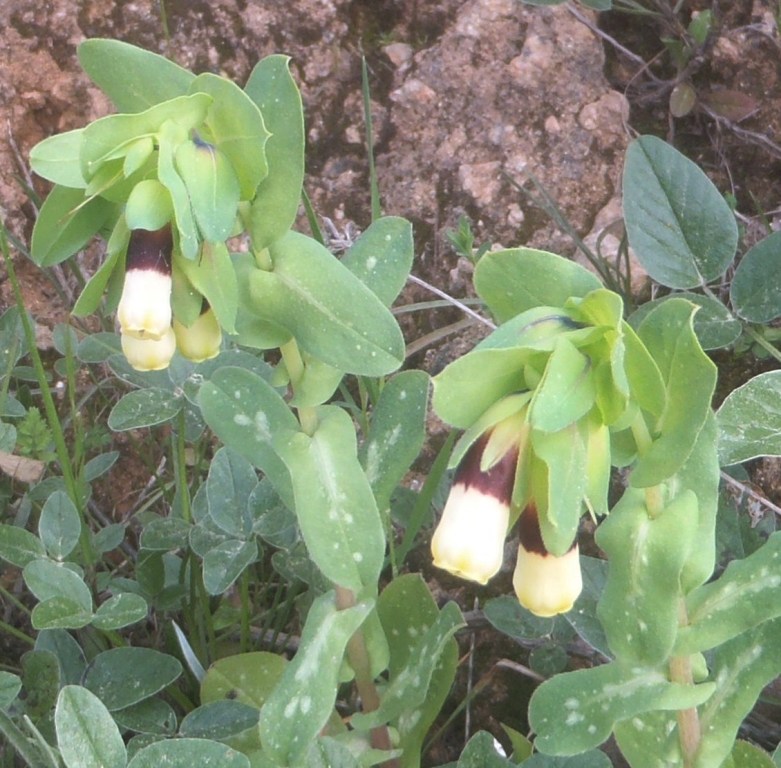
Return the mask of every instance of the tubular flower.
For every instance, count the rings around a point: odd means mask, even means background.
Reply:
[[[132,231],[128,247],[124,285],[117,312],[121,334],[141,340],[164,340],[171,327],[171,256],[173,244],[170,226],[154,231],[138,229]]]
[[[582,590],[582,579],[577,541],[563,556],[556,557],[548,552],[542,539],[536,507],[530,503],[522,513],[519,520],[520,543],[513,578],[513,586],[520,603],[531,612],[539,616],[548,617],[569,611]]]
[[[511,501],[519,450],[517,440],[509,445],[488,470],[481,467],[486,449],[491,443],[492,432],[486,432],[472,445],[457,468],[450,493],[431,545],[434,565],[458,576],[484,584],[497,573],[502,564],[505,538],[509,522]]]
[[[121,337],[122,350],[127,360],[134,369],[141,371],[159,370],[167,367],[176,350],[176,340],[173,329],[169,326],[168,331],[159,339],[142,339],[123,333]]]
[[[202,362],[216,356],[220,351],[222,335],[220,326],[212,309],[205,303],[202,313],[191,326],[187,327],[174,318],[173,327],[175,333],[177,349],[183,356],[194,362]]]

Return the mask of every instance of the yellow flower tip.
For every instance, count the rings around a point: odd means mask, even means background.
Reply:
[[[452,488],[440,521],[432,539],[431,547],[434,565],[462,578],[484,584],[499,571],[502,564],[505,538],[509,522],[509,505],[476,487],[457,482]]]
[[[513,586],[520,603],[531,612],[542,617],[549,617],[570,611],[582,590],[582,578],[579,559],[579,550],[577,544],[564,555],[559,557],[546,553],[528,550],[521,543],[519,550],[513,577]]]
[[[117,311],[117,316],[122,334],[142,340],[161,340],[166,336],[171,326],[171,298],[172,281],[171,276],[154,269],[131,269],[126,272],[122,294]]]
[[[213,358],[220,352],[222,337],[221,329],[213,310],[209,309],[200,315],[192,325],[187,328],[174,317],[173,328],[175,333],[177,349],[185,357],[194,362],[201,362]]]
[[[176,350],[176,338],[173,330],[170,326],[168,330],[160,339],[142,339],[122,333],[121,338],[122,350],[130,365],[136,370],[143,371],[161,370],[167,367]]]

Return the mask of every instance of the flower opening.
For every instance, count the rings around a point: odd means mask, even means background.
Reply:
[[[220,325],[212,309],[205,303],[205,309],[192,325],[187,328],[174,317],[173,328],[175,333],[177,349],[183,356],[194,362],[201,362],[213,358],[220,352],[222,336]]]
[[[167,367],[176,350],[176,339],[173,329],[169,326],[168,331],[159,339],[142,339],[123,333],[121,337],[122,350],[130,365],[136,370],[143,371],[161,370]]]
[[[569,612],[583,588],[577,541],[563,556],[554,556],[548,552],[542,539],[536,507],[530,503],[523,512],[519,520],[520,543],[513,578],[513,586],[521,605],[538,616],[547,617]]]

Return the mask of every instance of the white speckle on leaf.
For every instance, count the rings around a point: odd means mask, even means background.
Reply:
[[[377,265],[377,258],[371,255],[366,261],[366,269],[369,271],[373,271]]]
[[[251,420],[246,414],[240,413],[234,416],[234,423],[239,426],[245,427],[251,425]]]

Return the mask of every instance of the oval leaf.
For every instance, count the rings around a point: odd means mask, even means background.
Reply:
[[[172,656],[148,648],[134,647],[123,647],[102,652],[93,659],[85,672],[84,685],[99,697],[110,711],[122,709],[152,696],[162,690],[177,679],[181,673],[182,667],[178,660]]]
[[[63,688],[59,695],[55,711],[55,725],[59,750],[67,768],[125,768],[127,757],[125,747],[119,729],[103,703],[95,695],[85,688],[73,684]]]
[[[628,239],[642,265],[653,279],[666,286],[684,289],[704,284],[721,276],[733,260],[737,246],[738,232],[735,218],[727,203],[701,169],[670,145],[653,136],[643,136],[631,143],[626,156],[623,178],[623,207]]]

